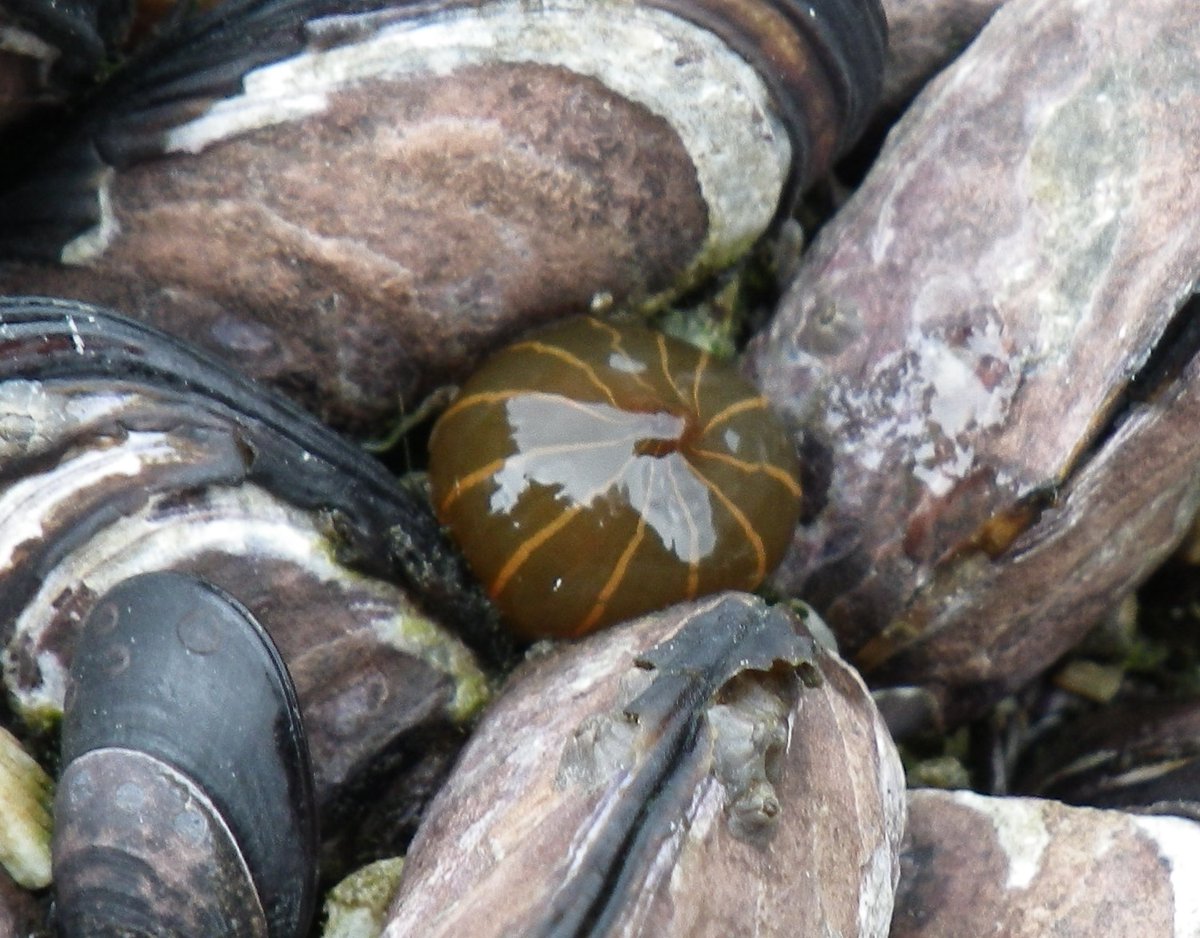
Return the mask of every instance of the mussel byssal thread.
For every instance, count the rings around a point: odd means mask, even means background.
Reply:
[[[690,598],[725,589],[754,589],[780,560],[798,520],[800,501],[799,468],[793,445],[761,395],[730,368],[689,345],[639,327],[617,326],[582,316],[551,327],[496,353],[465,385],[459,398],[440,418],[432,433],[429,470],[435,508],[511,628],[524,638],[570,637]]]

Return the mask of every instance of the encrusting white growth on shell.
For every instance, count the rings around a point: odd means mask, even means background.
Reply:
[[[44,534],[42,519],[54,516],[55,507],[71,500],[77,493],[99,486],[112,479],[135,477],[147,463],[168,462],[174,452],[161,434],[131,433],[127,446],[113,449],[99,449],[83,453],[48,472],[20,480],[7,488],[0,497],[0,569],[20,562],[21,545],[39,540]]]
[[[709,236],[692,268],[703,269],[721,262],[751,244],[771,222],[789,172],[792,155],[788,133],[771,109],[769,90],[754,68],[713,33],[665,11],[617,1],[550,0],[536,7],[516,0],[500,0],[477,7],[466,7],[381,25],[372,35],[345,45],[308,51],[246,74],[243,94],[220,101],[202,116],[167,133],[166,151],[193,153],[228,137],[318,114],[328,107],[331,93],[365,80],[423,74],[448,74],[457,69],[492,64],[530,63],[560,67],[592,78],[669,122],[691,156],[709,213]]]
[[[1187,818],[1159,816],[1133,816],[1132,822],[1158,845],[1160,857],[1169,863],[1174,909],[1174,936],[1178,938],[1200,935],[1200,891],[1196,887],[1200,880],[1200,853],[1197,848],[1200,837],[1200,824]]]
[[[0,29],[0,52],[8,52],[28,58],[40,60],[43,80],[47,69],[59,58],[59,51],[35,35],[12,25],[2,25]]]
[[[992,824],[999,842],[1008,857],[1009,867],[1005,885],[1007,889],[1025,889],[1032,883],[1040,871],[1044,854],[1051,841],[1051,836],[1046,826],[1043,810],[1044,803],[1036,799],[990,798],[967,791],[953,793],[954,800],[965,807],[988,818]]]
[[[68,427],[97,420],[121,411],[129,396],[117,391],[104,395],[93,395],[65,400],[47,395],[42,384],[35,381],[13,380],[0,383],[0,462],[6,462],[34,453],[50,444],[54,438]],[[6,330],[0,329],[0,338],[4,338]]]
[[[911,453],[913,475],[935,495],[943,496],[975,469],[977,456],[974,438],[986,429],[1004,424],[1020,382],[1015,368],[993,376],[990,363],[1007,361],[999,322],[989,317],[983,327],[972,331],[964,340],[953,339],[946,331],[929,324],[914,324],[905,340],[905,347],[880,361],[865,382],[839,386],[832,395],[828,424],[835,428],[845,423],[849,414],[861,415],[854,421],[862,426],[860,439],[847,441],[847,452],[869,471],[879,470],[891,453]]]
[[[111,167],[105,169],[102,173],[97,193],[100,218],[96,225],[79,235],[63,247],[60,256],[61,263],[70,266],[85,266],[94,259],[102,255],[120,232],[120,227],[115,215],[111,194],[112,183],[115,173]]]

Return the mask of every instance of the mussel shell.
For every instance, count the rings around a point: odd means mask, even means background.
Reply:
[[[300,408],[245,379],[201,351],[189,347],[148,326],[88,304],[38,297],[0,297],[0,379],[146,384],[202,399],[208,408],[234,417],[244,434],[251,476],[270,490],[286,492],[288,501],[298,506],[326,508],[343,512],[354,528],[380,537],[402,510],[414,510],[419,502],[396,487],[394,478],[377,462],[364,456],[362,450],[321,426]],[[7,476],[23,468],[8,460],[1,469]]]
[[[400,486],[384,466],[284,398],[239,375],[210,356],[152,328],[90,304],[36,297],[0,297],[0,382],[61,383],[73,392],[90,387],[123,390],[145,387],[168,408],[183,408],[190,414],[188,432],[206,442],[219,436],[227,438],[218,450],[237,449],[233,466],[227,457],[168,470],[155,489],[167,490],[253,482],[287,504],[325,516],[339,543],[342,560],[367,573],[412,587],[415,599],[453,623],[478,622],[479,605],[470,601],[469,576],[447,549],[438,523],[425,498]],[[0,597],[0,636],[29,599],[53,559],[71,544],[29,545],[29,561],[5,578],[7,585]],[[27,456],[7,454],[0,465],[0,489],[79,445],[71,432],[61,438],[32,448]],[[71,537],[77,542],[131,506],[106,502],[89,508],[75,505]],[[115,436],[134,428],[117,426],[108,430]],[[149,478],[136,494],[144,501]]]
[[[110,304],[216,351],[231,363],[302,401],[330,424],[361,434],[381,434],[397,405],[414,406],[440,385],[462,381],[483,355],[525,329],[592,308],[658,309],[737,261],[793,207],[795,193],[816,178],[859,131],[878,94],[885,24],[877,0],[784,0],[595,2],[576,0],[402,3],[397,0],[262,0],[221,7],[137,56],[94,97],[50,147],[0,187],[0,290],[49,293]]]
[[[386,938],[474,935],[500,938],[701,937],[835,935],[881,938],[888,930],[904,820],[903,777],[898,755],[856,673],[815,641],[795,612],[742,593],[723,593],[622,624],[525,661],[484,716],[413,840],[389,914]]]
[[[78,137],[62,152],[76,151],[76,157],[63,164],[64,181],[80,168],[77,160],[121,168],[162,153],[165,132],[181,115],[178,102],[187,102],[184,112],[198,113],[206,106],[241,90],[243,78],[254,69],[299,53],[317,32],[335,42],[342,38],[335,18],[380,11],[390,18],[418,18],[452,14],[469,4],[454,0],[408,6],[389,0],[249,0],[226,3],[218,10],[191,18],[158,43],[145,60],[107,83],[98,105],[89,111]],[[878,100],[882,84],[888,25],[879,0],[640,0],[635,6],[660,9],[712,32],[749,63],[768,88],[794,148],[790,187],[793,193],[829,167],[830,162],[859,137]],[[85,196],[73,220],[64,215],[61,239],[88,216],[93,224],[101,219]],[[311,25],[328,16],[334,25],[318,32]],[[352,35],[357,27],[349,24],[344,31]]]
[[[268,938],[267,925],[248,867],[219,811],[195,783],[163,762],[127,749],[98,749],[71,762],[60,780],[56,804],[57,823],[54,858],[56,877],[55,926],[64,938],[137,935],[239,938]]]
[[[1195,887],[1200,846],[1200,824],[1183,818],[1141,816],[1118,811],[1074,808],[1049,799],[986,797],[972,792],[925,789],[911,792],[900,882],[889,938],[910,938],[990,934],[1016,938],[1043,938],[1048,935],[1103,935],[1107,938],[1183,938],[1197,934]]]
[[[365,452],[345,442],[292,405],[171,338],[94,308],[65,302],[15,299],[0,303],[0,633],[5,683],[17,714],[30,725],[57,726],[78,630],[99,597],[130,576],[167,569],[199,577],[238,597],[268,629],[292,671],[304,715],[321,811],[360,805],[345,788],[426,760],[425,738],[435,735],[449,744],[436,749],[435,767],[443,764],[464,722],[487,696],[487,681],[471,652],[445,627],[457,622],[486,627],[487,615],[450,613],[470,591],[443,576],[442,561],[459,566],[420,490],[402,486]],[[397,796],[414,810],[429,796],[419,784]]]
[[[891,130],[886,146],[853,198],[815,240],[769,328],[747,356],[763,391],[797,428],[811,473],[805,516],[774,585],[821,608],[843,647],[878,685],[917,685],[935,695],[948,722],[970,719],[1050,665],[1153,570],[1182,538],[1200,500],[1196,471],[1200,376],[1191,297],[1200,256],[1200,189],[1194,176],[1200,7],[1176,0],[1157,0],[1127,21],[1120,1],[1073,4],[1006,3],[972,44]],[[1078,158],[1082,139],[1095,141],[1085,165]]]
[[[879,98],[887,43],[887,22],[879,0],[652,0],[648,3],[710,28],[755,67],[770,88],[794,147],[792,191],[810,182],[859,137]]]
[[[67,768],[93,750],[126,750],[147,755],[187,776],[205,793],[228,826],[249,867],[273,936],[297,935],[310,919],[315,895],[316,816],[308,754],[295,695],[286,668],[266,633],[239,603],[206,583],[174,573],[153,573],[130,579],[106,594],[94,608],[78,640],[63,721],[62,756]]]
[[[710,31],[748,61],[766,84],[799,152],[796,175],[807,182],[860,135],[880,95],[887,41],[887,21],[879,0],[641,0],[635,6],[659,9]],[[470,4],[455,0],[409,5],[387,0],[288,0],[277,2],[227,3],[212,15],[196,17],[157,46],[140,74],[116,77],[104,94],[113,111],[128,114],[147,113],[151,117],[97,138],[97,153],[111,165],[125,166],[159,151],[164,127],[151,118],[166,103],[187,98],[213,101],[239,90],[243,76],[257,67],[300,51],[316,31],[310,25],[323,17],[352,16],[371,11],[386,11],[387,17],[412,19],[453,13]],[[336,41],[340,38],[337,23],[320,32]]]

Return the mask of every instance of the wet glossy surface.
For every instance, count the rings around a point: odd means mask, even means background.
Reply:
[[[615,327],[590,318],[579,318],[546,330],[495,355],[470,381],[436,426],[431,442],[430,471],[435,507],[511,627],[525,637],[572,636],[688,598],[728,588],[754,589],[779,560],[798,517],[800,492],[794,450],[762,398],[729,367],[684,344],[637,327]]]

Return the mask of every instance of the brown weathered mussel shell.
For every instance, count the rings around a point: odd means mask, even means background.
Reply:
[[[1134,8],[1113,0],[1065,4],[1012,0],[997,12],[972,46],[924,91],[897,126],[859,191],[817,239],[751,363],[762,389],[795,424],[809,467],[807,510],[775,583],[815,604],[872,683],[925,687],[950,721],[973,715],[1049,665],[1156,567],[1178,541],[1200,502],[1200,368],[1192,291],[1200,261],[1200,181],[1193,170],[1200,156],[1200,8],[1185,0],[1160,0]]]
[[[1054,801],[1025,798],[990,798],[972,793],[924,790],[909,794],[909,821],[901,859],[902,870],[890,938],[947,938],[975,934],[1000,934],[1014,938],[1043,938],[1048,935],[1103,935],[1107,938],[1189,938],[1200,928],[1200,913],[1194,897],[1200,851],[1200,823],[1177,817],[1137,816],[1118,811],[1070,807]]]
[[[149,934],[194,937],[297,938],[308,930],[316,897],[317,808],[300,710],[287,669],[265,631],[241,605],[206,583],[174,573],[150,573],[127,580],[99,599],[82,629],[74,657],[62,731],[63,771],[56,796],[53,851],[56,928],[64,938]]]
[[[388,938],[463,934],[543,936],[726,936],[731,934],[881,936],[887,934],[897,873],[896,852],[904,826],[903,779],[895,751],[863,685],[851,669],[815,643],[797,614],[746,594],[727,593],[638,619],[532,659],[518,671],[478,726],[450,779],[434,801],[412,845],[384,934]]]
[[[862,127],[878,92],[885,26],[877,0],[795,4],[771,1],[515,2],[409,4],[372,0],[243,0],[191,18],[125,66],[77,119],[61,127],[61,142],[29,158],[0,198],[0,256],[33,260],[0,269],[0,291],[46,293],[108,304],[215,351],[246,373],[267,379],[337,426],[363,431],[447,381],[463,378],[481,353],[522,328],[592,308],[654,305],[740,257]]]
[[[50,723],[61,708],[76,634],[98,597],[127,577],[169,569],[205,578],[245,604],[271,633],[293,672],[309,732],[319,797],[324,804],[386,752],[434,726],[453,727],[469,717],[486,696],[486,681],[473,654],[439,623],[473,618],[454,598],[470,595],[456,584],[454,563],[423,496],[404,490],[382,467],[295,408],[193,350],[144,326],[83,304],[27,298],[0,301],[0,634],[4,642],[5,683],[20,715],[33,724]]]

